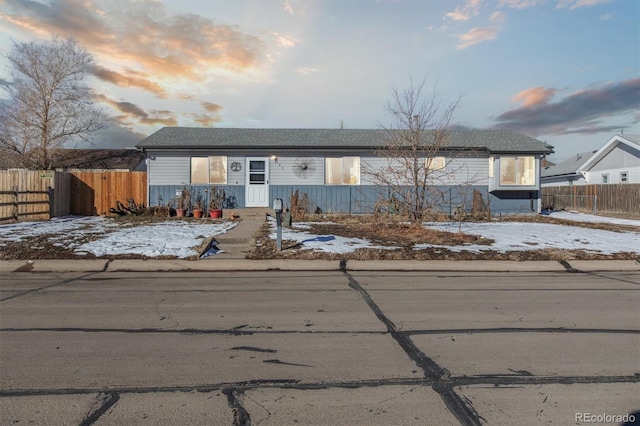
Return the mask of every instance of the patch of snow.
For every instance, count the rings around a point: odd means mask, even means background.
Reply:
[[[515,222],[496,222],[492,223],[462,223],[462,233],[475,235],[495,241],[492,245],[471,244],[462,246],[446,246],[426,244],[418,244],[413,247],[419,249],[434,247],[445,248],[455,252],[468,251],[477,253],[488,250],[492,250],[504,253],[510,251],[525,251],[543,249],[562,249],[571,250],[575,249],[604,254],[610,254],[622,252],[640,253],[640,232],[617,232],[552,224]],[[459,223],[426,223],[425,227],[448,232],[458,233]]]
[[[90,253],[99,256],[125,254],[141,254],[149,257],[166,256],[173,256],[184,258],[199,254],[193,249],[201,244],[207,236],[213,236],[225,233],[238,224],[234,222],[228,222],[211,224],[182,221],[168,221],[138,226],[134,224],[118,222],[108,218],[96,216],[88,217],[71,217],[54,218],[49,221],[39,222],[24,222],[0,226],[0,246],[8,241],[19,242],[34,236],[51,235],[50,240],[57,246],[72,248],[79,255]],[[89,234],[103,236],[91,242],[80,244],[77,240]]]
[[[169,256],[175,256],[179,258],[185,258],[199,254],[193,249],[202,243],[207,236],[218,235],[227,232],[238,224],[229,221],[219,224],[198,224],[186,222],[183,223],[172,221],[139,226],[134,228],[113,232],[101,239],[82,244],[75,249],[76,252],[90,252],[97,256],[102,256],[126,254],[140,254],[148,257]]]
[[[598,223],[605,223],[640,227],[640,220],[624,219],[593,215],[570,211],[560,211],[556,212],[552,212],[549,217],[566,220],[579,222]]]
[[[305,250],[312,250],[338,254],[349,253],[361,248],[386,249],[392,250],[397,248],[394,247],[374,245],[368,240],[357,238],[351,238],[339,236],[334,236],[318,235],[302,230],[310,228],[310,224],[305,222],[296,222],[293,228],[282,228],[282,239],[295,241],[300,244],[300,249]],[[275,220],[270,219],[272,229],[269,237],[274,240],[277,238]],[[321,223],[326,224],[326,222]]]

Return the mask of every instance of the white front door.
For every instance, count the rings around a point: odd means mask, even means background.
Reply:
[[[266,157],[246,157],[245,198],[245,207],[269,207],[269,159]]]

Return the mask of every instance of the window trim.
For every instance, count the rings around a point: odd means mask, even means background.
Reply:
[[[499,186],[510,187],[535,187],[538,181],[538,172],[536,166],[536,156],[524,155],[517,156],[501,156],[500,158],[498,182],[499,180]],[[531,178],[531,183],[518,183],[518,177],[520,176],[524,177],[527,167],[520,173],[518,173],[519,169],[518,168],[519,159],[523,159],[526,167],[527,160],[532,161],[530,169],[533,175]],[[507,183],[503,182],[503,172],[502,174],[503,167],[506,167],[506,160],[514,160],[514,183]]]
[[[224,155],[211,155],[207,156],[190,156],[190,175],[189,179],[191,184],[202,185],[210,184],[215,185],[226,185],[228,181],[228,157]],[[206,171],[207,177],[206,182],[199,182],[193,180],[194,176],[194,170],[193,163],[194,159],[206,159]],[[211,170],[212,158],[220,158],[222,162],[224,169],[224,182],[212,182],[211,177]]]
[[[324,166],[325,166],[324,173],[324,185],[341,185],[356,186],[361,185],[361,156],[343,156],[341,157],[325,157]],[[356,183],[345,182],[345,172],[344,174],[345,166],[345,159],[357,159],[357,168]],[[328,178],[331,176],[327,172],[330,168],[327,162],[331,160],[340,160],[340,174],[342,177],[341,182],[337,183],[333,182],[328,182]],[[349,174],[350,178],[355,175]]]

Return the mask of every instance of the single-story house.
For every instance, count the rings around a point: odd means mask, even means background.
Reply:
[[[389,131],[380,129],[265,129],[164,127],[135,145],[147,156],[149,206],[162,205],[177,197],[184,186],[203,192],[212,185],[223,187],[227,195],[226,208],[269,207],[275,198],[282,198],[286,206],[294,190],[307,195],[311,211],[354,213],[372,212],[381,189],[364,168],[381,166],[386,159],[378,155],[380,150],[389,144]],[[541,159],[554,151],[545,143],[511,130],[452,130],[447,132],[446,142],[441,146],[433,163],[444,170],[450,167],[451,173],[439,183],[451,209],[460,204],[460,188],[479,190],[494,214],[533,213],[540,211],[540,179]],[[469,205],[472,197],[465,195],[464,202]]]
[[[554,166],[542,168],[541,186],[563,186],[597,184],[640,183],[640,135],[615,135],[599,150],[576,155]]]

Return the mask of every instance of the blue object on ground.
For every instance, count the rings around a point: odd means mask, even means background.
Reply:
[[[335,236],[320,236],[313,238],[304,240],[300,243],[311,242],[326,242],[330,241],[335,240]]]

